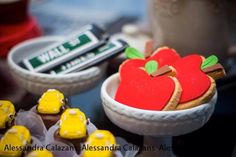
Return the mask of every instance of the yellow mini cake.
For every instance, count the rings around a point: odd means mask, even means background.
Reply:
[[[38,104],[37,109],[40,114],[58,114],[61,110],[61,108],[65,105],[64,96],[60,91],[54,89],[50,89],[43,93],[43,94],[39,100]]]
[[[81,138],[85,137],[87,133],[86,129],[87,121],[85,114],[82,112],[77,108],[72,108],[74,109],[67,109],[62,115],[60,119],[60,125],[59,134],[62,138],[69,139],[74,139]]]
[[[15,114],[16,114],[14,105],[9,101],[5,100],[0,100],[0,130],[4,131],[13,125]]]
[[[77,108],[69,108],[65,110],[61,116],[59,125],[59,129],[56,131],[54,135],[55,139],[66,143],[67,142],[72,143],[74,146],[78,154],[80,153],[81,149],[81,148],[80,144],[85,142],[87,138],[88,134],[87,127],[87,120],[85,114]]]
[[[41,116],[42,120],[43,120],[46,127],[49,128],[56,123],[59,119],[61,114],[64,110],[66,105],[64,94],[59,91],[55,89],[48,89],[41,97],[38,102],[38,104],[36,108],[37,109],[37,113]]]
[[[21,157],[23,153],[24,148],[26,148],[31,142],[31,135],[29,131],[26,127],[22,126],[14,126],[8,130],[1,139],[0,144],[0,156],[9,157]],[[16,149],[13,149],[14,148]],[[23,149],[20,149],[21,148]]]
[[[85,146],[89,149],[85,149],[82,154],[82,157],[93,157],[97,156],[102,157],[113,157],[115,156],[113,150],[116,146],[116,142],[115,138],[111,132],[104,130],[97,130],[91,134],[87,140],[85,144]],[[94,148],[95,149],[90,149],[90,148]]]

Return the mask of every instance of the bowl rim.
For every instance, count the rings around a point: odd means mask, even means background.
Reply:
[[[161,116],[174,116],[179,115],[183,116],[192,114],[192,113],[204,110],[206,110],[215,106],[215,104],[217,97],[217,91],[211,100],[207,103],[201,105],[188,109],[183,110],[167,111],[163,111],[147,110],[131,107],[124,104],[118,102],[111,97],[107,92],[107,86],[111,83],[119,79],[119,73],[116,73],[114,74],[105,80],[101,88],[101,97],[109,101],[112,105],[110,106],[105,105],[106,106],[113,110],[115,110],[113,107],[116,106],[114,105],[121,107],[123,111],[127,111],[131,112],[126,116],[130,116],[135,117],[140,119],[141,118],[134,115],[158,115],[158,117]],[[104,102],[103,105],[104,106]],[[121,114],[121,111],[120,112]],[[137,114],[134,114],[135,113]]]
[[[64,79],[73,77],[77,77],[81,75],[89,75],[89,74],[94,72],[100,68],[98,66],[94,66],[85,70],[80,71],[78,72],[70,73],[63,75],[54,75],[42,73],[33,72],[28,70],[21,67],[15,62],[13,60],[13,56],[22,48],[38,42],[43,42],[48,41],[59,40],[57,41],[64,39],[64,37],[62,36],[42,36],[44,37],[39,37],[27,40],[18,44],[11,49],[8,55],[7,60],[9,67],[13,68],[17,71],[28,76],[34,76],[42,78],[55,79]]]

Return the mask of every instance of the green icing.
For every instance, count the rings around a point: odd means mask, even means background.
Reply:
[[[206,68],[214,65],[218,63],[218,59],[217,56],[213,55],[212,55],[208,57],[203,61],[203,63],[201,65],[201,69],[205,69]]]
[[[145,56],[140,52],[136,49],[132,47],[128,47],[127,49],[126,47],[125,53],[126,57],[130,59],[134,59],[137,58],[141,59],[145,59]]]
[[[146,71],[149,75],[157,71],[158,67],[158,62],[154,60],[151,60],[145,64],[145,69]]]

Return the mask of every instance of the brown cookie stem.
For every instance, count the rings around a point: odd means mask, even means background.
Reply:
[[[153,77],[164,75],[173,76],[175,76],[176,73],[175,72],[171,67],[171,66],[166,65],[162,67],[150,75]]]
[[[153,40],[150,40],[146,42],[145,47],[145,57],[150,57],[152,54],[154,50],[154,44]]]
[[[202,69],[202,71],[211,77],[216,80],[222,78],[226,76],[226,74],[224,68],[221,64],[218,64],[220,63],[214,65],[209,67],[208,67],[204,69]]]

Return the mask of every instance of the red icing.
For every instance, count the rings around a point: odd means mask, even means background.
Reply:
[[[172,96],[173,93],[175,89],[175,83],[173,79],[167,76],[154,77],[150,77],[145,71],[137,68],[134,68],[128,72],[135,74],[128,78],[124,80],[122,80],[118,88],[115,98],[115,100],[121,103],[132,107],[149,110],[162,110],[167,104]]]
[[[173,64],[172,65],[176,70],[176,77],[180,83],[183,91],[179,103],[184,103],[193,100],[202,96],[209,88],[211,84],[209,77],[203,72],[201,70],[202,59],[200,55],[190,55],[181,59]]]
[[[158,66],[161,67],[165,65],[169,65],[178,60],[181,59],[181,58],[177,52],[174,50],[166,47],[164,48],[158,49],[151,57],[147,59],[148,61],[151,60],[156,60],[158,62]]]
[[[134,74],[131,69],[133,68],[137,69],[136,68],[144,67],[146,63],[147,62],[151,60],[155,60],[158,62],[158,66],[159,68],[165,65],[169,65],[174,62],[180,59],[180,57],[178,53],[172,49],[166,47],[164,48],[158,49],[157,51],[153,53],[153,55],[146,59],[131,59],[126,61],[121,65],[120,70],[120,75],[121,79],[127,78],[132,77]]]
[[[142,67],[144,68],[146,61],[147,60],[141,59],[130,59],[132,60],[128,60],[123,63],[120,67],[119,72],[120,72],[120,76],[121,80],[126,79],[132,78],[135,74],[135,73],[134,69],[138,69],[138,68]]]

